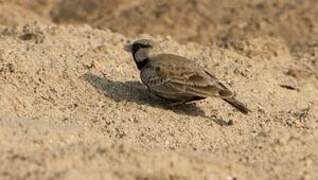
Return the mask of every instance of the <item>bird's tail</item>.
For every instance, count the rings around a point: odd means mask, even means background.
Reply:
[[[241,112],[245,114],[249,114],[247,113],[251,112],[251,110],[247,108],[247,106],[233,97],[229,98],[223,98],[224,102],[225,101],[234,107]]]

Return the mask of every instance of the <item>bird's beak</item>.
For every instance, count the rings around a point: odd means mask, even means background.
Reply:
[[[126,50],[128,52],[132,52],[132,45],[131,44],[128,44],[124,45],[124,50]]]

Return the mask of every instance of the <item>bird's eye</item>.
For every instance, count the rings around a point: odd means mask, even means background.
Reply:
[[[135,52],[139,50],[140,48],[139,44],[133,44],[132,48],[133,52]]]
[[[149,44],[140,44],[140,47],[143,48],[150,48],[152,46]]]
[[[146,48],[150,48],[153,47],[149,44],[148,44],[137,43],[133,44],[132,50],[135,52],[136,52],[140,49]]]

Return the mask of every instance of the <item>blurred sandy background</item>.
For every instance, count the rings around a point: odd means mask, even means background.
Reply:
[[[310,0],[134,0],[0,0],[0,179],[77,179],[190,180],[214,180],[269,179],[314,180],[318,178],[318,0]],[[125,42],[142,36],[146,34],[161,42],[162,51],[183,55],[200,63],[238,93],[238,98],[247,103],[254,112],[246,116],[241,114],[217,99],[208,99],[195,104],[173,109],[167,107],[161,102],[150,97],[145,89],[139,82],[139,74],[129,54],[122,49]]]

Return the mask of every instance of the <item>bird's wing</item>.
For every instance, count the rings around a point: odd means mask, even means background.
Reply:
[[[174,55],[165,54],[153,58],[150,62],[144,73],[144,78],[143,82],[152,86],[161,85],[172,87],[179,91],[184,92],[191,94],[195,96],[218,96],[223,98],[232,97],[233,93],[222,84],[212,75],[206,71],[202,67],[195,63],[183,57],[178,56]]]

